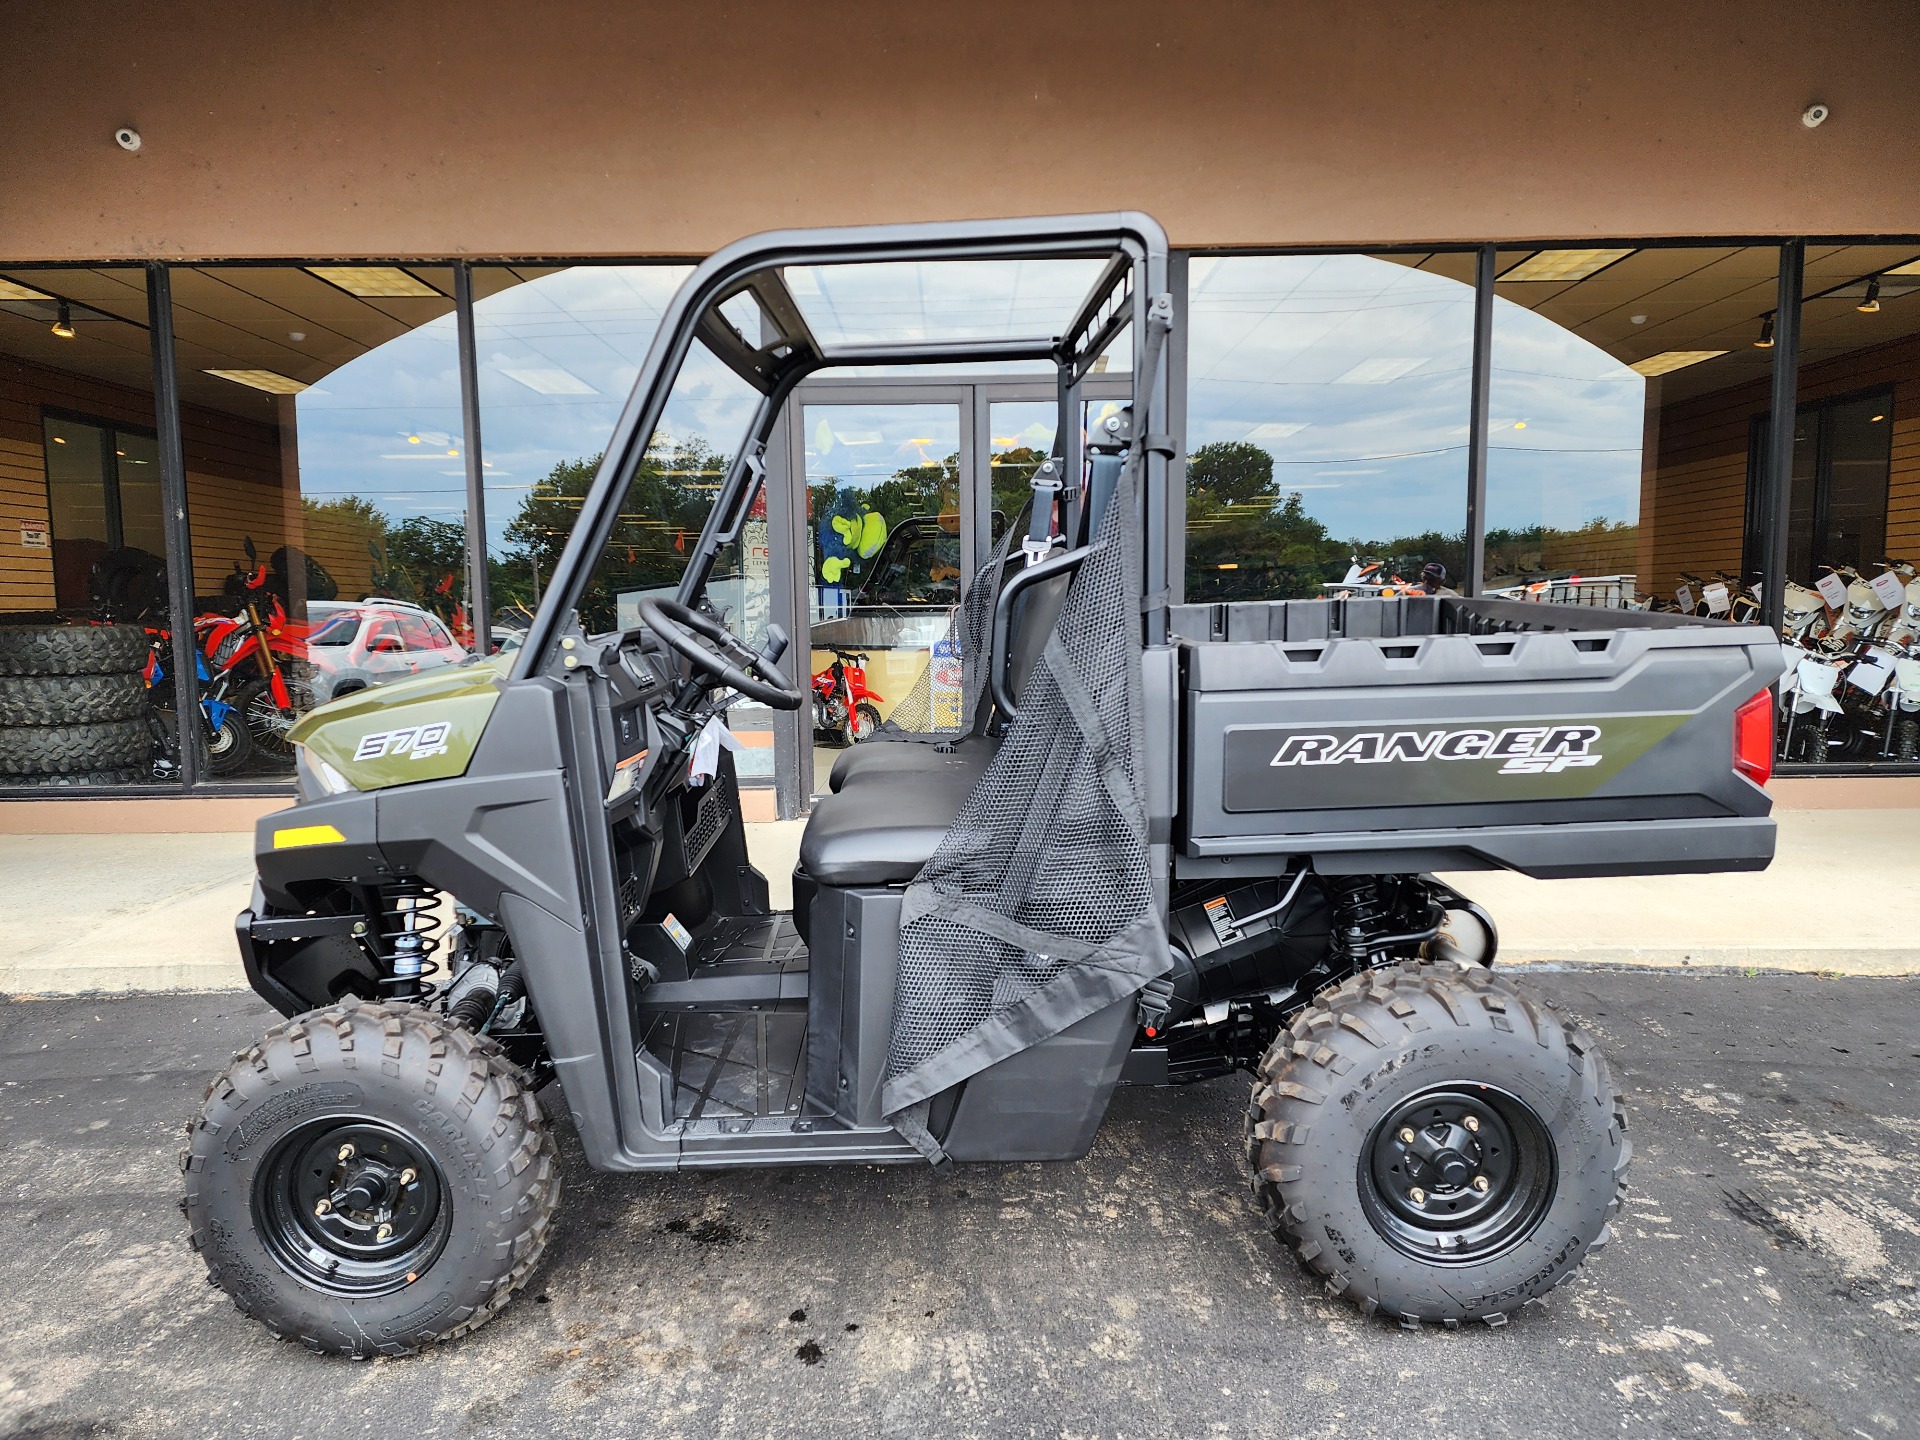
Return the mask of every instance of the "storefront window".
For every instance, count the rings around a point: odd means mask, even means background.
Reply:
[[[210,671],[206,691],[245,722],[209,749],[212,778],[255,783],[286,778],[292,769],[287,730],[312,705],[461,661],[475,645],[467,614],[465,461],[450,269],[430,266],[176,267],[172,279],[197,628]]]
[[[1485,588],[1489,593],[1551,602],[1686,609],[1722,614],[1753,609],[1742,553],[1751,422],[1766,407],[1772,360],[1770,314],[1777,298],[1777,247],[1683,247],[1502,250],[1497,257],[1489,406]]]
[[[180,778],[167,631],[167,583],[145,273],[136,267],[90,269],[7,269],[0,272],[0,625],[59,627],[65,667],[84,673],[79,679],[13,673],[0,653],[0,788],[37,792],[101,786],[170,786]],[[99,621],[114,621],[126,630],[103,632]]]
[[[586,266],[560,268],[476,267],[474,320],[486,479],[487,543],[495,627],[504,632],[525,631],[668,305],[689,272],[684,266]]]
[[[1784,761],[1814,765],[1912,766],[1920,762],[1920,241],[1870,246],[1808,246],[1806,250],[1784,594],[1785,626],[1796,657],[1782,688],[1779,740]],[[1750,486],[1758,509],[1771,425],[1763,414],[1754,424],[1756,462]],[[1747,541],[1750,555],[1760,551],[1757,525]]]
[[[1431,563],[1456,581],[1463,563],[1474,297],[1471,254],[1197,257],[1190,263],[1187,598],[1194,601],[1302,597],[1356,588],[1345,579],[1358,568],[1370,582],[1416,581]]]
[[[486,480],[487,538],[494,631],[508,644],[528,627],[672,297],[692,271],[684,265],[476,266],[474,321]],[[590,594],[582,604],[588,626],[626,624],[617,597],[676,586],[726,461],[737,447],[753,397],[749,388],[702,348],[677,383],[672,406],[652,443],[599,571],[611,589],[613,610]],[[757,638],[772,616],[765,496],[745,521],[741,546],[716,569],[709,590],[737,632]],[[739,705],[728,720],[746,748],[735,760],[742,779],[772,781],[774,720],[765,706]]]

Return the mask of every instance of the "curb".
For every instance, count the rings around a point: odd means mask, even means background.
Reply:
[[[1920,949],[1867,949],[1756,947],[1645,948],[1628,947],[1595,947],[1587,948],[1502,950],[1496,958],[1496,966],[1503,969],[1539,968],[1593,970],[1622,969],[1685,969],[1735,973],[1752,971],[1894,977],[1920,975]]]
[[[1660,970],[1702,975],[1809,974],[1833,977],[1898,979],[1920,977],[1920,950],[1757,949],[1739,948],[1681,950],[1595,949],[1502,953],[1495,966],[1502,971],[1550,973],[1601,973],[1624,970]],[[26,1000],[80,996],[173,993],[231,994],[248,990],[238,960],[187,962],[152,967],[0,965],[0,1000]]]

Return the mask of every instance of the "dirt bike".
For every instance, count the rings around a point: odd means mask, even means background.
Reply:
[[[283,598],[269,582],[269,567],[260,562],[251,537],[244,542],[250,566],[236,564],[226,583],[226,592],[240,601],[235,614],[214,616],[202,643],[216,681],[231,679],[232,702],[243,715],[255,749],[282,766],[292,765],[293,752],[287,736],[294,725],[315,707],[316,698],[308,662],[307,640],[312,626],[289,618]]]
[[[866,683],[866,668],[870,658],[863,653],[829,647],[835,656],[831,664],[812,677],[813,721],[815,738],[844,748],[867,738],[882,724],[882,718],[875,702],[884,702],[884,698],[869,690]]]
[[[1815,588],[1788,584],[1783,628],[1788,671],[1781,688],[1780,756],[1813,764],[1896,758],[1920,758],[1920,664],[1908,635],[1920,635],[1920,594],[1911,594],[1920,583],[1911,564],[1885,559],[1881,574],[1869,580],[1847,566],[1826,567]]]
[[[196,642],[195,667],[199,700],[197,710],[203,722],[203,737],[210,773],[224,778],[243,769],[254,753],[253,739],[243,713],[230,697],[233,687],[232,676],[215,677],[209,668],[206,651]],[[155,739],[155,778],[172,779],[180,766],[178,717],[180,709],[178,690],[164,662],[170,654],[171,636],[167,630],[148,627],[150,650],[143,672],[149,703],[149,724]]]

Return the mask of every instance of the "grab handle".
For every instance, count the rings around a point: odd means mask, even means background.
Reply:
[[[1008,720],[1018,717],[1018,708],[1013,698],[1006,673],[1009,657],[1007,653],[1013,603],[1027,588],[1061,573],[1074,571],[1104,546],[1105,542],[1096,542],[1055,556],[1020,570],[1007,582],[997,598],[993,618],[989,681],[994,702]]]

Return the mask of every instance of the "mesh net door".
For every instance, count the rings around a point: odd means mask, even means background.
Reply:
[[[1148,863],[1147,814],[1142,776],[1140,595],[1136,501],[1141,466],[1130,462],[1020,701],[1020,710],[983,777],[904,899],[893,1035],[882,1105],[892,1116],[1121,999],[1170,967],[1163,921],[1154,902]],[[971,654],[983,657],[1006,549],[1003,541],[992,586],[977,583],[961,618]],[[986,665],[973,666],[984,685]]]

